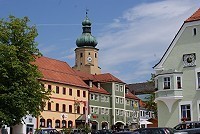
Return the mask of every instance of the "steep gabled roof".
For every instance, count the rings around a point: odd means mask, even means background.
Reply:
[[[125,98],[134,99],[135,100],[139,100],[139,98],[133,94],[129,91],[127,91],[129,92],[125,94]]]
[[[91,92],[98,93],[106,94],[108,95],[111,94],[104,89],[102,87],[98,88],[93,84],[92,87],[89,88],[90,93]]]
[[[97,81],[102,82],[114,82],[125,83],[111,74],[109,73],[104,73],[106,74],[102,74],[94,75],[94,77],[95,77]]]
[[[186,20],[184,21],[187,22],[188,22],[200,20],[200,7],[195,13]]]
[[[135,93],[136,95],[143,94],[151,93],[155,92],[155,87],[153,82],[143,82],[145,83],[140,83],[128,84],[126,85],[132,93]]]
[[[94,76],[91,74],[81,71],[79,71],[75,69],[73,69],[77,76],[78,76],[83,80],[89,80],[93,81],[96,80]]]
[[[87,84],[85,84],[85,83],[81,78],[77,76],[71,67],[65,62],[49,58],[45,57],[38,57],[34,63],[33,64],[37,65],[39,70],[40,70],[43,75],[42,80],[54,82],[59,83],[70,85],[72,85],[80,87],[89,88]]]
[[[184,30],[182,29],[185,29],[186,25],[184,25],[190,22],[197,21],[199,21],[200,19],[200,9],[198,9],[194,14],[184,21],[184,22],[177,33],[167,49],[162,57],[158,63],[153,66],[154,69],[158,68],[162,65],[166,58],[169,54],[178,40]]]

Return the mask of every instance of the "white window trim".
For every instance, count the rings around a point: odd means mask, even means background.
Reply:
[[[116,97],[116,103],[119,104],[119,97]]]
[[[120,92],[123,92],[123,85],[121,85],[119,86]]]
[[[163,90],[166,90],[171,89],[172,80],[171,76],[164,76],[163,78]],[[169,78],[170,86],[168,89],[165,89],[164,82],[165,84],[165,79],[164,81],[165,78]]]
[[[197,100],[197,111],[198,117],[198,121],[200,121],[200,100]]]
[[[195,74],[196,84],[196,90],[200,90],[200,88],[198,88],[198,77],[197,73],[200,72],[200,68],[196,68],[195,70]]]
[[[115,87],[116,91],[119,91],[119,84],[116,84]],[[118,87],[118,88],[117,89],[117,87]]]
[[[176,89],[179,89],[178,87],[178,83],[177,78],[180,77],[181,84],[181,88],[180,89],[182,89],[183,88],[182,85],[183,81],[182,80],[182,76],[177,75],[176,78],[176,84],[175,82],[176,86]]]
[[[181,123],[182,122],[181,119],[181,105],[188,105],[189,104],[190,105],[191,115],[191,121],[193,121],[193,112],[192,101],[182,101],[180,102],[179,103],[179,122]]]

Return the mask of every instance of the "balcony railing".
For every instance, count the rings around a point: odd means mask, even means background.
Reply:
[[[160,90],[156,91],[155,96],[156,99],[160,98],[159,99],[167,97],[170,98],[182,97],[183,96],[182,93],[183,90],[181,89],[167,89],[165,90]]]

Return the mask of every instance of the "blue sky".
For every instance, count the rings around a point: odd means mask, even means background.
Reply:
[[[75,63],[75,57],[74,50],[76,47],[75,41],[82,34],[82,28],[81,24],[85,16],[86,9],[89,9],[88,16],[92,23],[92,35],[95,36],[98,42],[97,48],[99,48],[99,65],[102,69],[102,73],[106,73],[109,72],[127,83],[131,83],[144,82],[150,79],[150,74],[154,72],[152,68],[160,59],[173,39],[175,35],[185,20],[195,12],[200,6],[200,0],[0,0],[0,18],[6,18],[10,15],[13,15],[17,17],[21,17],[28,16],[31,22],[31,25],[36,25],[39,34],[36,40],[38,43],[38,47],[45,57],[46,56],[67,62],[72,67]]]

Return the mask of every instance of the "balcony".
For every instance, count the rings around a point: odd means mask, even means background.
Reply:
[[[181,89],[162,89],[164,90],[159,90],[155,92],[155,102],[159,101],[163,101],[167,106],[169,110],[170,113],[171,111],[171,109],[174,103],[178,100],[182,99],[183,97],[182,92],[184,91]]]

